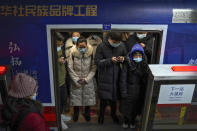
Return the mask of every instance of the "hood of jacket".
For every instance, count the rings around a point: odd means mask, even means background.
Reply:
[[[93,39],[92,36],[91,36],[87,38],[88,43],[93,46],[98,46],[101,42],[102,44],[102,41],[100,37],[99,38],[99,35],[97,39]]]
[[[144,50],[142,46],[137,43],[133,46],[133,47],[130,52],[130,54],[132,54],[137,51],[140,51],[144,56]]]
[[[142,46],[137,43],[136,43],[131,50],[129,54],[129,57],[132,58],[134,56],[132,56],[134,52],[138,51],[142,53],[143,57],[144,55],[144,50]]]
[[[66,42],[65,47],[66,49],[70,48],[74,46],[72,39],[73,38],[69,38]]]
[[[93,53],[93,49],[91,45],[87,44],[87,50],[84,54],[84,57],[88,57],[92,55]],[[75,57],[82,58],[83,56],[83,54],[79,52],[79,51],[76,46],[73,50],[72,55]]]

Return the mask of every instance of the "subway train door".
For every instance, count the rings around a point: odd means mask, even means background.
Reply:
[[[60,103],[59,99],[60,95],[60,90],[58,87],[58,81],[59,77],[58,70],[58,64],[57,41],[61,39],[62,39],[63,43],[63,45],[65,45],[67,40],[71,37],[71,32],[80,32],[82,36],[86,38],[93,33],[95,33],[103,40],[105,37],[105,33],[111,31],[124,33],[125,32],[147,32],[152,34],[153,38],[153,45],[152,50],[151,63],[159,63],[163,64],[163,59],[165,46],[165,42],[167,30],[167,26],[165,25],[120,25],[112,24],[110,30],[104,30],[104,25],[78,25],[74,24],[76,25],[47,25],[47,32],[48,46],[52,49],[48,49],[50,56],[51,54],[51,59],[49,56],[49,62],[52,66],[53,72],[49,74],[53,77],[54,81],[54,87],[56,106],[56,118],[57,122],[58,130],[61,130],[62,123],[61,122],[61,118]],[[117,131],[122,129],[121,125],[114,125],[111,119],[110,114],[110,109],[111,108],[107,107],[105,112],[106,116],[105,120],[105,124],[101,126],[97,124],[99,109],[99,101],[97,93],[96,95],[97,101],[95,106],[91,107],[91,122],[87,123],[86,122],[83,116],[83,111],[84,109],[80,107],[79,111],[80,109],[79,119],[77,123],[72,121],[73,112],[73,108],[68,105],[69,103],[65,104],[66,106],[64,110],[64,114],[70,116],[71,120],[67,122],[65,123],[67,123],[69,127],[69,131],[79,130],[83,131],[88,130],[104,130],[102,131],[112,130]],[[122,117],[119,111],[118,110],[117,114],[122,120]],[[60,48],[64,51],[66,47]],[[61,58],[62,57],[67,57],[62,54]],[[66,90],[69,92],[69,89]],[[70,94],[65,94],[68,95]]]

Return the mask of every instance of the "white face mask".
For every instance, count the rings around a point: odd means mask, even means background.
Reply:
[[[137,37],[140,39],[142,39],[146,37],[148,35],[146,34],[137,34]]]
[[[142,58],[138,58],[140,57],[136,58],[133,58],[133,60],[137,63],[141,62],[142,60]]]
[[[61,49],[61,47],[57,47],[57,51],[58,53]]]
[[[128,34],[133,35],[134,35],[135,32],[131,32]]]

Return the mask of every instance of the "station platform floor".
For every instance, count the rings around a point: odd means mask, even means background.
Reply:
[[[72,118],[73,114],[73,109],[71,108],[69,113],[64,114],[71,117],[71,119],[67,124],[69,127],[70,128],[65,131],[139,131],[139,127],[140,127],[139,123],[137,124],[135,129],[133,129],[129,128],[125,129],[122,127],[123,119],[120,113],[118,111],[117,114],[118,116],[120,121],[119,124],[117,124],[113,123],[113,121],[110,115],[110,109],[109,105],[106,109],[104,120],[104,123],[102,124],[98,124],[98,108],[92,107],[91,117],[91,121],[87,123],[83,115],[83,110],[82,108],[80,109],[79,118],[77,122],[73,122]],[[138,119],[139,121],[139,118]]]
[[[69,127],[70,128],[65,131],[138,131],[140,130],[136,128],[134,129],[126,128],[128,129],[123,129],[121,124],[117,125],[118,124],[114,124],[110,122],[107,122],[102,125],[100,125],[96,123],[93,123],[90,122],[86,123],[69,123],[68,125]]]

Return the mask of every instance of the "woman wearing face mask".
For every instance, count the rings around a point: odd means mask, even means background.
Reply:
[[[121,71],[121,73],[120,78],[121,78],[120,82],[121,98],[122,96],[121,103],[121,113],[123,114],[124,118],[123,128],[128,128],[130,125],[130,128],[135,128],[135,120],[138,113],[140,116],[143,107],[146,89],[146,85],[148,72],[148,66],[144,56],[144,51],[142,47],[138,44],[135,44],[129,54],[129,56],[127,62],[125,62]]]
[[[4,108],[2,112],[2,117],[5,123],[9,126],[11,130],[16,131],[49,131],[49,129],[45,123],[45,121],[42,115],[41,116],[42,110],[42,104],[37,101],[36,100],[37,90],[38,88],[37,83],[34,78],[30,76],[23,73],[17,73],[13,80],[9,90],[8,93],[8,98]]]
[[[95,91],[94,87],[93,78],[95,74],[96,70],[96,67],[94,63],[93,56],[93,48],[88,44],[86,39],[82,37],[80,37],[77,41],[76,46],[71,53],[68,63],[68,69],[72,82],[71,81],[70,94],[70,105],[73,106],[74,106],[74,112],[73,119],[75,122],[78,121],[79,113],[79,106],[85,106],[84,116],[86,120],[86,121],[90,121],[90,106],[92,106],[96,104],[95,95]]]

